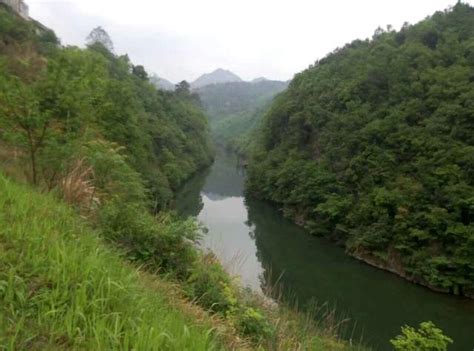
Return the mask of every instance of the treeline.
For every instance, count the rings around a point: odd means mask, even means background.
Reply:
[[[92,162],[92,153],[101,166],[117,157],[124,158],[128,166],[138,173],[157,209],[165,207],[172,198],[174,190],[195,172],[212,161],[212,154],[206,118],[196,103],[186,95],[159,91],[149,82],[147,73],[142,66],[134,66],[126,55],[114,55],[111,40],[103,29],[97,28],[88,39],[88,46],[85,50],[74,47],[61,47],[54,33],[33,22],[26,22],[8,14],[8,9],[2,7],[0,15],[0,107],[1,139],[4,144],[14,147],[26,161],[27,176],[33,183],[43,185],[50,189],[58,185],[62,177],[76,167],[78,161],[86,159]]]
[[[187,83],[182,82],[173,93],[158,91],[148,81],[148,74],[142,66],[133,65],[126,56],[115,55],[110,37],[102,28],[96,28],[89,36],[86,49],[60,46],[55,34],[38,23],[25,21],[0,3],[0,194],[0,225],[0,344],[12,349],[215,349],[290,349],[318,345],[318,349],[354,349],[336,339],[332,326],[326,330],[283,308],[274,308],[239,286],[224,270],[211,253],[202,253],[195,248],[202,230],[193,219],[183,220],[168,211],[175,190],[198,169],[210,163],[213,157],[206,119]],[[171,285],[175,291],[167,293],[161,289]],[[19,187],[18,180],[31,184]],[[163,300],[166,295],[174,295],[167,301]]]
[[[256,196],[270,200],[282,206],[285,212],[316,235],[325,235],[343,243],[351,254],[378,266],[394,271],[409,279],[441,291],[474,296],[474,8],[460,2],[448,10],[439,12],[415,25],[405,24],[400,31],[378,29],[371,40],[356,40],[333,52],[296,76],[286,91],[278,97],[266,114],[248,170],[248,191]]]

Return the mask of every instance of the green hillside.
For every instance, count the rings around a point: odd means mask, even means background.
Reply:
[[[118,254],[103,244],[94,232],[85,225],[69,207],[60,204],[51,196],[38,195],[26,186],[18,186],[0,174],[0,299],[0,350],[52,350],[67,349],[100,350],[125,349],[148,350],[213,350],[222,349],[210,322],[197,322],[191,314],[187,315],[171,304],[165,292],[144,280],[135,268],[124,265]]]
[[[0,137],[4,144],[18,147],[25,157],[28,179],[52,189],[57,184],[61,176],[71,171],[74,161],[85,158],[84,151],[92,141],[100,140],[115,143],[127,158],[127,163],[140,173],[146,183],[156,207],[164,207],[172,198],[172,193],[188,178],[199,169],[211,163],[212,157],[206,117],[190,97],[157,90],[148,80],[148,76],[143,67],[133,65],[127,55],[116,55],[100,41],[89,41],[87,49],[59,46],[55,34],[32,22],[27,22],[10,14],[8,9],[2,6],[0,12],[0,128],[3,132]]]
[[[159,91],[150,83],[144,67],[133,64],[126,55],[115,55],[110,37],[100,26],[92,31],[85,49],[60,46],[54,33],[38,23],[21,19],[7,7],[0,5],[0,350],[149,350],[282,349],[348,350],[363,349],[338,341],[336,322],[317,324],[285,307],[275,305],[241,287],[237,281],[226,273],[213,254],[199,251],[196,244],[203,230],[194,219],[183,220],[168,210],[177,190],[194,173],[212,162],[213,155],[206,118],[190,89],[179,89],[175,93]]]
[[[439,12],[415,25],[404,25],[400,31],[378,29],[371,40],[356,40],[333,52],[296,76],[286,91],[276,98],[264,120],[257,146],[248,169],[248,191],[256,196],[273,201],[284,208],[285,213],[317,235],[325,235],[345,245],[349,253],[370,263],[395,272],[413,281],[445,292],[474,296],[474,13],[474,7],[459,3],[447,11]]]
[[[216,142],[223,145],[237,146],[242,139],[257,127],[266,108],[267,108],[274,96],[286,89],[288,83],[279,81],[261,80],[254,82],[233,82],[229,83],[208,85],[195,91],[199,96],[209,118],[212,135]]]

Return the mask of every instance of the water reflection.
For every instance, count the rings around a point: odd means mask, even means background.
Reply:
[[[177,199],[177,207],[181,214],[196,216],[210,231],[203,239],[202,245],[213,250],[227,267],[241,275],[243,283],[261,291],[262,286],[273,286],[278,282],[283,291],[283,297],[288,300],[296,297],[301,307],[312,301],[327,302],[332,306],[336,306],[340,316],[348,317],[352,320],[347,325],[347,337],[359,338],[363,333],[364,341],[379,350],[390,350],[388,340],[398,333],[403,324],[415,325],[423,321],[432,320],[456,341],[453,350],[472,350],[474,346],[474,302],[435,293],[407,282],[393,275],[371,267],[349,257],[339,248],[323,239],[311,237],[301,229],[285,219],[270,204],[243,197],[244,175],[233,155],[220,151],[212,168],[198,175],[184,187]],[[352,336],[355,320],[357,325]]]

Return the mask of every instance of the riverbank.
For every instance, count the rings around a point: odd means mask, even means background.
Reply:
[[[440,293],[451,295],[459,296],[464,298],[468,298],[474,300],[474,291],[458,290],[454,291],[449,289],[443,289],[439,287],[430,284],[424,280],[422,278],[407,274],[401,265],[395,260],[390,264],[376,257],[374,257],[369,254],[362,252],[347,252],[350,256],[371,266],[391,273],[396,275],[414,284],[416,284],[435,292]]]
[[[186,281],[179,281],[172,277],[153,274],[149,269],[125,263],[123,253],[104,242],[74,210],[57,200],[53,194],[46,195],[37,193],[27,185],[18,185],[0,174],[0,209],[0,268],[0,343],[14,349],[56,348],[115,349],[119,348],[184,350],[253,349],[259,348],[280,350],[293,349],[302,344],[306,349],[325,350],[343,350],[358,349],[339,341],[332,330],[317,327],[292,311],[266,304],[228,279],[229,284],[223,289],[210,277],[221,272],[213,259],[208,257],[201,273]],[[214,309],[224,301],[212,300],[222,292],[226,294],[230,308],[223,315]],[[199,300],[198,285],[204,290]],[[271,325],[272,331],[259,329]],[[210,284],[202,286],[197,282]]]
[[[196,313],[190,308],[180,308],[179,304],[172,302],[167,283],[155,277],[151,278],[140,269],[124,264],[118,252],[104,244],[88,226],[73,210],[60,203],[51,195],[38,194],[27,186],[20,186],[0,175],[0,209],[0,344],[9,349],[130,349],[155,350],[163,348],[177,350],[220,350],[224,345],[222,335],[216,332],[211,318],[204,315],[200,321],[195,319]]]
[[[324,238],[313,236],[284,215],[272,204],[246,196],[244,191],[245,175],[237,156],[224,150],[218,150],[215,162],[210,169],[199,174],[187,183],[177,196],[177,211],[185,217],[194,216],[208,229],[201,240],[201,246],[215,252],[216,256],[236,275],[240,275],[242,283],[257,291],[264,290],[268,287],[278,287],[276,295],[284,305],[297,305],[301,312],[315,312],[314,305],[335,309],[337,321],[345,321],[338,335],[346,340],[361,340],[375,349],[385,351],[393,350],[388,341],[396,336],[403,325],[417,325],[422,321],[431,320],[454,339],[459,349],[471,348],[470,327],[474,321],[474,303],[470,300],[436,293],[402,279],[397,276],[354,259],[339,246]]]
[[[393,248],[388,250],[385,260],[379,257],[372,255],[367,251],[354,249],[350,250],[345,250],[348,255],[353,258],[378,269],[397,275],[399,277],[404,279],[409,282],[423,287],[437,293],[441,293],[474,300],[474,291],[463,289],[460,285],[453,289],[443,288],[439,286],[434,286],[421,277],[407,273],[401,262],[400,256]],[[296,211],[286,208],[280,210],[284,216],[288,218],[296,225],[306,230],[308,229],[308,223],[305,217]],[[334,241],[329,234],[328,240],[333,241],[335,246],[341,244]],[[271,203],[275,208],[279,208],[279,204],[275,203]]]

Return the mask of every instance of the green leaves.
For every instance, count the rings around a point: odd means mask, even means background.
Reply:
[[[411,275],[417,280],[460,294],[474,289],[474,280],[468,268],[474,266],[473,231],[474,213],[471,203],[474,193],[474,133],[473,114],[474,88],[472,51],[474,36],[474,9],[466,4],[459,3],[449,11],[440,12],[414,26],[404,26],[400,32],[378,30],[373,40],[357,40],[338,49],[303,72],[295,76],[288,89],[276,98],[266,114],[248,166],[248,189],[251,194],[273,201],[284,207],[284,211],[315,234],[329,236],[344,240],[349,251],[363,252],[368,259],[376,256],[378,261],[387,261],[391,250],[399,262],[382,262]],[[441,264],[447,256],[450,264]]]
[[[38,34],[27,24],[6,13],[2,8],[0,14],[0,125],[2,139],[8,141],[12,147],[21,147],[30,164],[32,182],[44,185],[49,189],[54,188],[62,177],[70,171],[71,163],[83,157],[81,145],[91,145],[91,141],[114,143],[121,148],[119,161],[105,149],[97,150],[108,161],[101,164],[90,159],[98,169],[95,181],[112,184],[109,179],[100,179],[99,172],[110,178],[110,172],[122,173],[124,183],[145,184],[150,191],[146,195],[153,198],[155,210],[166,207],[171,200],[173,192],[196,171],[211,162],[212,154],[206,118],[194,100],[177,94],[157,91],[146,79],[147,74],[142,66],[134,66],[126,56],[116,56],[111,49],[105,49],[107,36],[100,27],[91,38],[91,47],[85,50],[74,47],[58,48],[47,53],[38,51],[36,40],[47,41],[42,35],[47,33]],[[133,198],[142,197],[137,195],[138,190],[132,185],[130,192]],[[111,167],[108,172],[102,172],[106,164]]]
[[[390,341],[396,351],[446,351],[449,344],[453,342],[450,338],[444,335],[441,329],[437,328],[432,322],[423,322],[417,330],[409,326],[402,327],[402,335],[400,335]]]

